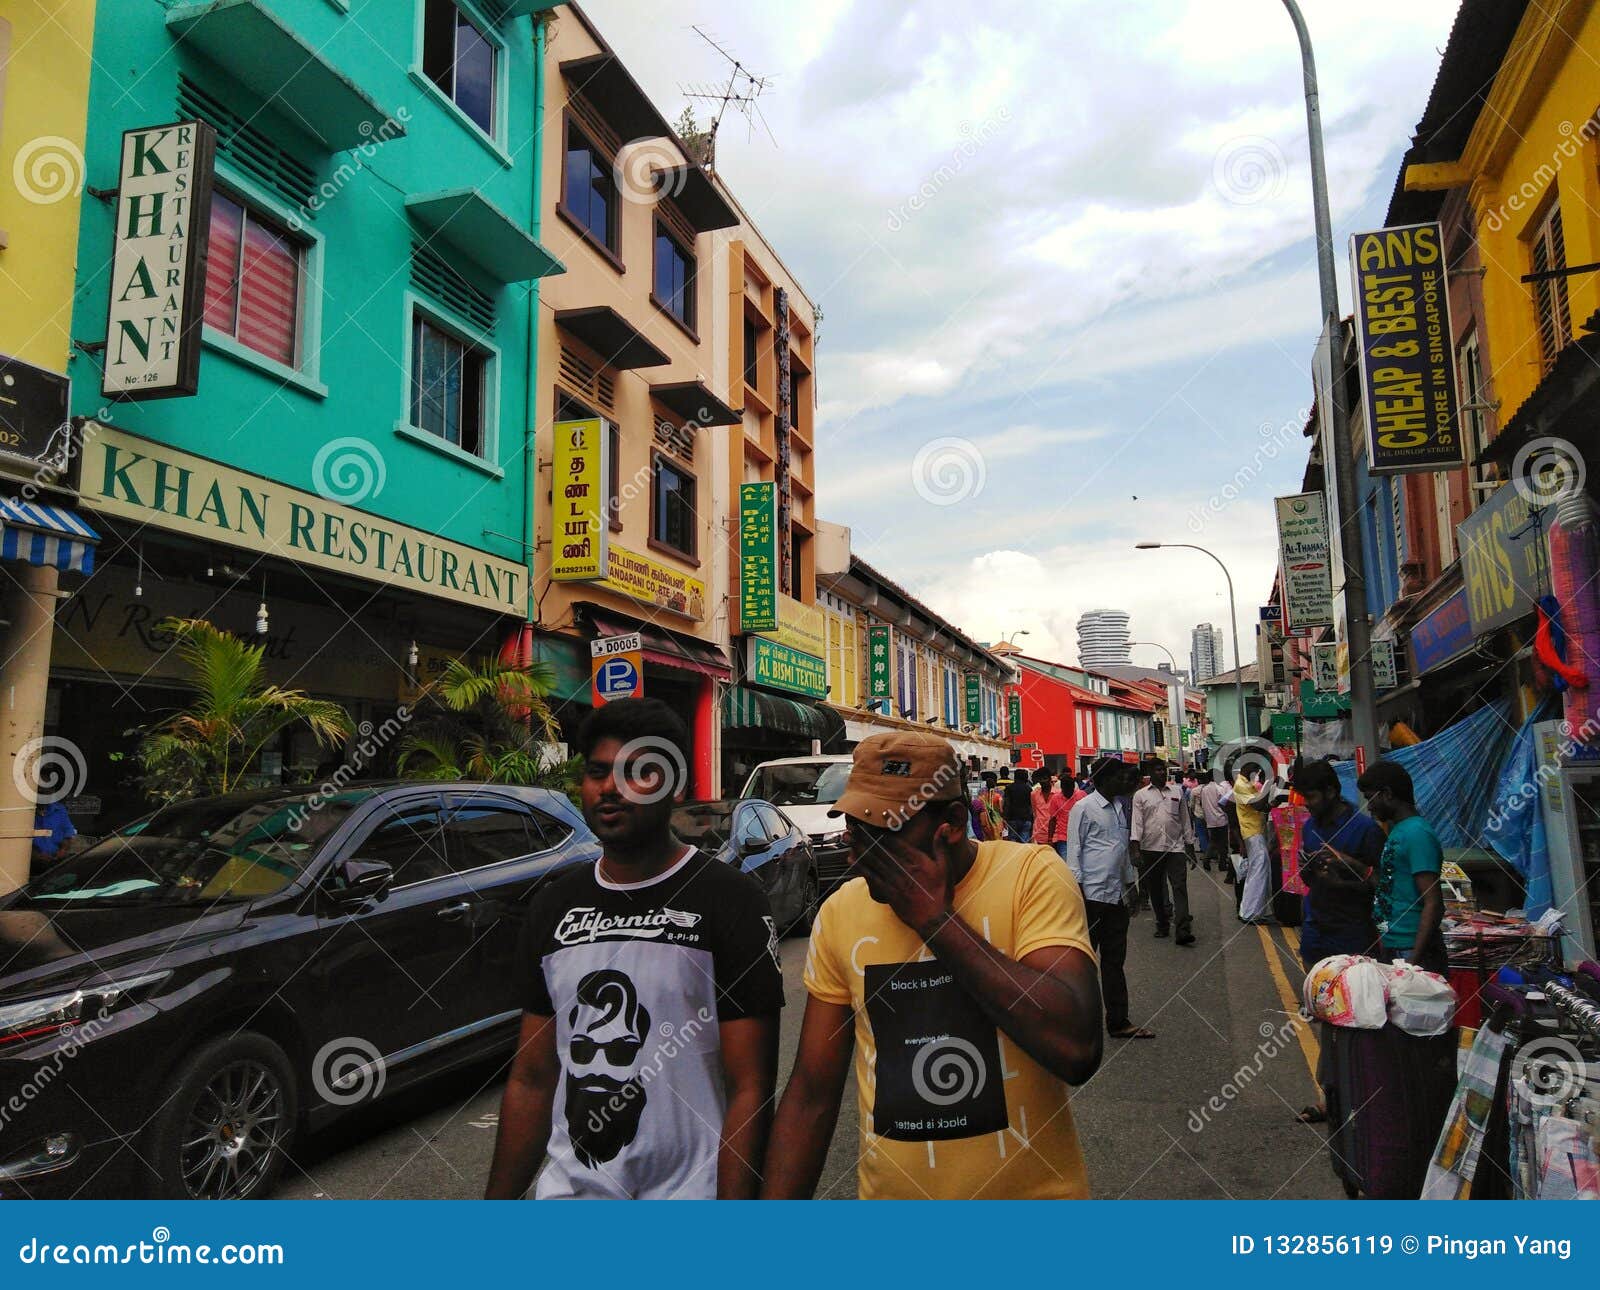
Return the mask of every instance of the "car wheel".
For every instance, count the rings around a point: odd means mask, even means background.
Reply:
[[[816,869],[812,868],[807,871],[801,897],[800,912],[788,929],[790,934],[797,935],[809,933],[817,914],[820,903],[820,882]]]
[[[249,1199],[268,1194],[284,1166],[297,1124],[298,1104],[295,1078],[288,1057],[278,1045],[260,1034],[242,1033],[207,1042],[178,1068],[172,1079],[173,1094],[150,1128],[149,1161],[157,1176],[156,1189],[161,1197],[182,1199]]]

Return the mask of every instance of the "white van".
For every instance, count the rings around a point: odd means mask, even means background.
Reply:
[[[762,799],[778,807],[807,834],[816,857],[819,879],[824,895],[847,876],[848,858],[842,818],[827,814],[842,795],[852,762],[851,754],[837,754],[775,759],[761,763],[750,773],[740,797]]]

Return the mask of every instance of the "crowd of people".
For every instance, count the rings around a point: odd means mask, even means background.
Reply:
[[[1306,967],[1330,953],[1370,953],[1442,968],[1439,842],[1416,808],[1410,777],[1394,762],[1376,762],[1358,783],[1370,814],[1346,801],[1331,764],[1297,766],[1290,783],[1240,767],[1203,777],[1154,762],[1098,761],[1084,780],[1048,770],[984,777],[974,789],[950,743],[928,732],[880,733],[860,742],[838,804],[856,875],[823,902],[810,933],[798,1047],[779,1099],[778,1020],[785,999],[777,932],[760,885],[677,839],[669,819],[682,794],[667,760],[634,750],[688,742],[680,720],[660,702],[625,699],[596,710],[580,735],[582,812],[602,845],[602,858],[551,878],[534,895],[521,954],[524,996],[521,1037],[505,1090],[487,1195],[556,1197],[809,1197],[815,1193],[853,1067],[861,1133],[857,1185],[862,1198],[1079,1198],[1090,1193],[1068,1094],[1098,1070],[1106,1041],[1155,1038],[1131,1019],[1125,959],[1132,917],[1148,906],[1157,938],[1186,949],[1198,944],[1187,886],[1191,871],[1217,869],[1234,888],[1239,922],[1299,921]],[[1324,1118],[1315,1104],[1300,1119]]]

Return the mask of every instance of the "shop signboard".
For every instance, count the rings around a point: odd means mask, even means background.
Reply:
[[[890,629],[887,625],[876,624],[867,626],[868,669],[867,694],[868,699],[888,699],[891,695]]]
[[[766,636],[752,635],[747,638],[748,660],[748,677],[754,683],[816,699],[825,698],[827,693],[826,667],[822,659],[782,644]]]
[[[1023,728],[1021,698],[1020,693],[1013,690],[1008,695],[1007,701],[1008,711],[1008,734],[1014,737],[1021,734]]]
[[[608,521],[605,511],[610,434],[603,418],[557,421],[554,426],[551,577],[556,582],[593,581],[604,576],[608,568]]]
[[[815,605],[807,605],[791,597],[779,593],[775,597],[777,623],[775,628],[767,634],[776,642],[794,650],[812,655],[820,661],[826,657],[826,625],[823,611]]]
[[[1512,484],[1504,484],[1456,529],[1472,634],[1481,635],[1498,630],[1531,612],[1549,575],[1545,533],[1552,517],[1543,510],[1535,510],[1523,490]]]
[[[1451,660],[1472,646],[1474,638],[1466,590],[1464,586],[1411,628],[1409,635],[1415,675],[1420,675]]]
[[[688,574],[613,543],[609,545],[605,577],[598,584],[640,603],[698,621],[705,617],[705,583]]]
[[[208,239],[216,136],[213,127],[198,120],[128,130],[123,134],[118,177],[102,388],[104,397],[131,400],[193,395],[197,392],[204,307],[205,256]]]
[[[1312,644],[1312,664],[1314,687],[1317,692],[1330,694],[1340,692],[1340,683],[1336,655],[1338,648],[1336,643],[1332,641]]]
[[[642,635],[634,632],[598,638],[590,642],[591,662],[591,696],[594,707],[619,699],[643,697],[643,680]]]
[[[745,632],[773,631],[778,625],[777,589],[777,530],[775,514],[775,484],[771,481],[742,483],[740,487],[740,591],[739,626]]]
[[[1374,688],[1379,691],[1396,688],[1398,684],[1394,642],[1388,639],[1375,639],[1370,642]]]
[[[69,377],[0,354],[0,470],[10,469],[30,476],[38,472],[38,463],[47,461],[52,469],[61,470],[75,452],[71,443],[71,424],[69,416]]]
[[[1276,712],[1271,715],[1270,734],[1271,742],[1279,747],[1290,748],[1299,745],[1301,714],[1290,712]]]
[[[1457,395],[1443,238],[1439,222],[1388,228],[1352,235],[1350,246],[1357,343],[1369,471],[1375,475],[1447,469],[1465,464],[1458,426]]]
[[[276,555],[296,563],[372,581],[393,589],[438,597],[500,613],[523,613],[526,603],[523,565],[406,525],[92,421],[84,427],[80,497],[83,508],[253,553]]]
[[[982,696],[980,676],[974,672],[968,672],[964,674],[965,716],[966,723],[975,726],[980,725],[982,721]]]
[[[1322,494],[1311,492],[1275,498],[1281,576],[1283,592],[1282,624],[1285,631],[1292,633],[1333,624],[1328,527]]]

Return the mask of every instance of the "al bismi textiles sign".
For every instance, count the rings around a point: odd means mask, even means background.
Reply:
[[[118,181],[102,396],[127,400],[193,395],[198,385],[205,270],[216,132],[203,122],[183,122],[126,131],[123,136]]]
[[[1329,533],[1322,494],[1314,492],[1275,498],[1283,595],[1283,626],[1291,632],[1333,624],[1329,539]]]
[[[1438,223],[1380,229],[1350,238],[1358,353],[1369,468],[1372,474],[1435,471],[1464,464],[1463,450],[1458,429],[1454,355],[1442,234]]]
[[[84,434],[81,501],[86,508],[203,539],[283,557],[296,562],[498,612],[521,612],[524,606],[523,566],[354,508],[91,422]]]

